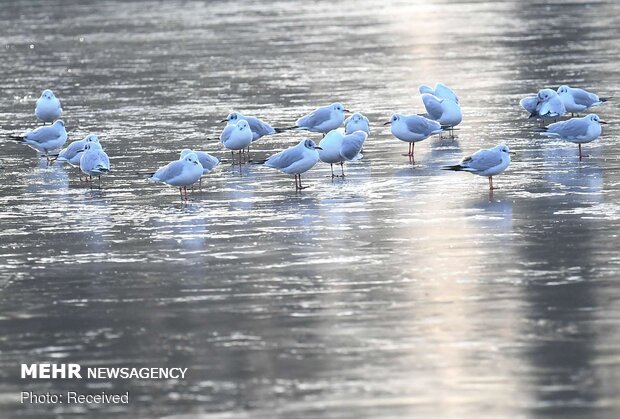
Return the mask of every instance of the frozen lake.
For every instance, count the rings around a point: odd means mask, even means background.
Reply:
[[[60,96],[70,141],[98,132],[114,169],[99,191],[79,183],[76,169],[45,166],[29,148],[2,140],[0,146],[0,412],[15,417],[59,417],[82,412],[94,417],[112,412],[130,417],[203,417],[353,418],[368,417],[620,417],[620,176],[619,109],[620,3],[611,0],[545,5],[532,1],[479,2],[435,1],[241,1],[229,2],[116,2],[4,1],[1,6],[0,136],[34,127],[34,102],[47,86]],[[222,119],[233,109],[285,127],[315,107],[336,101],[370,117],[372,131],[362,161],[348,165],[346,180],[329,178],[329,165],[318,165],[302,178],[310,188],[296,194],[291,177],[257,165],[232,168],[227,162],[203,179],[203,187],[183,206],[176,189],[148,183],[134,172],[154,169],[176,158],[183,147],[203,149],[228,160],[229,154],[205,138],[219,134]],[[517,101],[542,86],[576,85],[616,99],[596,110],[608,124],[601,139],[583,147],[588,157],[579,163],[576,145],[539,138]],[[393,112],[416,113],[424,110],[416,87],[442,81],[457,91],[465,114],[455,140],[432,138],[417,144],[415,166],[402,156],[408,145],[393,138],[384,124]],[[20,380],[20,362],[75,362],[87,366],[188,366],[186,381]],[[517,154],[507,172],[493,180],[500,188],[490,198],[486,178],[438,170],[462,156],[505,141]],[[130,392],[130,406],[18,405],[16,396],[22,391]],[[258,160],[296,143],[304,134],[294,133],[262,138],[252,150]]]

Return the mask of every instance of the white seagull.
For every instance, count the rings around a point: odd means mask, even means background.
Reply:
[[[390,119],[383,125],[391,125],[391,133],[398,139],[409,143],[409,150],[407,155],[414,161],[414,148],[415,142],[421,141],[432,135],[441,133],[444,130],[439,122],[417,115],[404,115],[396,113],[392,115]]]
[[[494,189],[492,177],[501,173],[506,170],[510,163],[510,150],[508,146],[504,144],[500,144],[493,148],[480,150],[468,157],[462,159],[458,165],[444,166],[442,170],[465,171],[481,176],[488,176],[490,192]]]
[[[203,168],[196,153],[190,152],[184,158],[174,161],[159,169],[149,177],[149,181],[165,183],[172,186],[179,187],[180,195],[183,200],[183,191],[185,191],[185,200],[188,200],[187,187],[192,185],[199,180],[203,173]]]
[[[342,103],[337,102],[330,105],[318,108],[313,111],[309,114],[300,118],[296,121],[296,125],[292,127],[276,129],[277,132],[280,132],[293,129],[306,130],[325,134],[340,127],[344,120],[344,116],[345,112],[349,112]]]
[[[431,94],[426,93],[421,95],[422,100],[424,104],[427,113],[421,116],[434,120],[440,123],[443,128],[453,128],[462,122],[462,112],[458,103],[450,99],[443,98],[439,98]]]
[[[97,176],[99,179],[99,186],[101,186],[101,176],[110,172],[110,163],[108,155],[103,150],[101,144],[98,142],[89,142],[84,145],[84,150],[80,158],[80,169],[84,174],[89,175],[92,180],[92,176]]]
[[[67,133],[65,129],[64,121],[60,120],[56,120],[52,125],[44,126],[17,136],[10,136],[9,138],[25,144],[39,152],[44,154],[49,162],[49,152],[60,149],[65,143],[67,139]]]
[[[295,174],[295,185],[297,191],[303,189],[301,182],[301,174],[311,169],[319,161],[319,155],[317,151],[321,149],[313,140],[306,138],[300,141],[297,145],[289,148],[269,157],[264,164],[265,166],[277,169],[287,174]]]
[[[591,114],[581,118],[575,118],[551,124],[544,128],[540,135],[551,138],[559,138],[570,142],[577,143],[579,147],[579,159],[582,160],[582,155],[581,144],[591,142],[598,138],[602,132],[601,124],[607,124],[607,122],[602,121],[597,114]]]
[[[459,105],[459,100],[457,96],[454,91],[444,84],[440,82],[436,84],[434,89],[429,86],[425,85],[420,85],[419,90],[420,94],[430,94],[435,96],[441,99],[449,99],[453,101]]]
[[[369,121],[367,117],[360,113],[354,113],[344,121],[345,134],[350,134],[356,131],[362,131],[369,135],[370,133]]]
[[[529,118],[556,118],[562,116],[567,112],[563,102],[557,93],[557,92],[551,89],[541,89],[536,96],[536,105],[532,111],[532,107],[534,103],[532,97],[527,97],[521,100],[521,106],[530,112]]]
[[[190,149],[183,149],[180,154],[180,160],[182,159],[190,153],[195,153],[197,156],[203,168],[203,175],[205,175],[212,171],[220,162],[217,158],[213,156],[206,152],[200,151],[194,151]],[[199,185],[201,188],[202,177],[199,180]]]
[[[56,161],[64,163],[65,162],[75,167],[80,166],[80,159],[82,154],[84,150],[84,146],[88,143],[95,142],[99,142],[97,135],[93,134],[89,134],[83,139],[72,142],[66,147],[61,150],[57,157]]]
[[[322,162],[330,164],[332,177],[335,177],[333,170],[333,163],[340,163],[343,178],[345,176],[343,166],[345,161],[359,160],[363,157],[360,153],[367,136],[366,132],[359,130],[353,133],[344,135],[337,130],[332,130],[323,138],[319,144],[319,157]]]
[[[58,98],[54,94],[51,90],[47,89],[42,92],[42,93],[39,99],[37,100],[35,110],[35,116],[40,120],[44,122],[53,122],[57,119],[62,115],[62,110],[60,102]]]
[[[239,121],[244,120],[247,122],[253,135],[252,142],[256,141],[262,137],[267,135],[271,135],[276,133],[275,129],[268,123],[256,117],[251,116],[247,116],[237,112],[233,112],[228,114],[227,118],[219,122],[226,122],[233,125],[238,123]]]
[[[601,105],[608,100],[600,97],[595,94],[579,88],[573,88],[564,84],[558,88],[557,92],[565,107],[567,112],[573,114],[583,112],[591,107]]]
[[[224,146],[231,151],[233,161],[232,162],[234,165],[234,151],[237,150],[240,157],[242,150],[246,148],[251,144],[253,138],[253,134],[247,121],[242,119],[235,124],[229,124],[225,127],[220,136],[220,141]],[[241,164],[241,159],[238,163]]]

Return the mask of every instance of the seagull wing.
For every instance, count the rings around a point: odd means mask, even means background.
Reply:
[[[443,107],[440,99],[433,95],[429,94],[422,94],[422,99],[426,110],[430,118],[434,120],[440,119],[443,113]]]
[[[463,169],[462,170],[473,172],[485,171],[502,163],[501,153],[493,149],[485,149],[478,151],[472,155],[462,160],[460,164]]]
[[[247,118],[251,130],[255,133],[261,136],[275,134],[275,129],[269,124],[265,122],[258,118],[252,117]]]
[[[569,91],[570,92],[576,104],[581,105],[588,107],[593,105],[594,103],[600,101],[597,95],[588,92],[582,89],[574,88]]]
[[[566,137],[570,138],[574,137],[585,136],[587,133],[589,125],[588,121],[581,118],[574,118],[567,121],[564,121],[551,124],[547,127],[547,133],[557,134],[561,137]]]
[[[437,122],[418,115],[410,115],[405,117],[405,122],[409,131],[412,132],[422,134],[429,134],[436,131],[441,131],[441,125]]]
[[[295,146],[282,151],[274,155],[270,156],[264,164],[269,167],[270,167],[282,170],[303,159],[304,157],[304,147]]]
[[[354,133],[344,136],[342,140],[342,144],[340,152],[340,155],[347,160],[351,160],[355,159],[357,155],[362,151],[363,144],[367,137],[366,133],[362,131],[355,131]]]
[[[331,109],[328,107],[323,107],[317,109],[309,114],[299,119],[298,119],[296,123],[297,127],[310,128],[315,127],[321,124],[330,119],[331,115]]]
[[[157,170],[151,178],[153,181],[167,182],[181,175],[183,171],[184,167],[184,160],[177,160],[166,165]]]
[[[228,124],[223,130],[221,134],[220,135],[220,142],[223,143],[229,140],[231,135],[234,130],[236,126],[232,124]]]

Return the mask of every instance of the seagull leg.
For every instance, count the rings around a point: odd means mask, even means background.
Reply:
[[[183,196],[182,187],[179,187],[180,195],[182,202],[183,200]]]
[[[344,162],[340,162],[342,175],[343,179],[345,177],[344,168]]]
[[[582,159],[582,149],[581,144],[578,144],[579,156],[579,161],[583,160]]]
[[[101,189],[101,177],[99,174],[98,178],[99,184],[99,189]]]
[[[333,168],[333,164],[331,163],[330,162],[331,174],[332,180],[336,175],[334,173]]]
[[[295,183],[295,189],[298,190],[299,190],[298,179],[298,175],[296,174],[294,175]]]
[[[493,183],[492,176],[490,176],[488,177],[489,181],[489,185],[490,191],[492,191],[496,189],[498,189],[498,188],[493,186]]]
[[[188,187],[184,186],[185,200],[187,203],[188,199],[188,195],[187,188]]]

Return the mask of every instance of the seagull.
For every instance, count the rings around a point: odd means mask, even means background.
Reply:
[[[439,122],[444,129],[449,128],[453,128],[462,122],[462,112],[458,103],[450,99],[440,98],[428,93],[425,93],[421,95],[427,114],[420,115],[438,122]]]
[[[538,105],[538,97],[536,96],[530,96],[524,98],[520,100],[520,104],[527,112],[531,114],[536,112],[536,109]]]
[[[491,192],[495,189],[492,181],[492,177],[501,173],[506,170],[510,163],[510,150],[508,146],[504,144],[500,144],[493,148],[479,150],[470,156],[465,158],[457,165],[445,166],[441,169],[445,170],[466,171],[481,176],[486,176],[489,180],[489,187]]]
[[[295,174],[295,185],[297,191],[303,189],[301,182],[301,174],[311,169],[319,161],[319,155],[317,150],[321,150],[321,147],[316,145],[314,141],[308,138],[304,138],[295,146],[289,148],[269,157],[264,164],[265,166],[277,169],[287,174]]]
[[[344,121],[345,134],[351,134],[356,131],[360,130],[364,132],[368,135],[370,135],[369,121],[367,117],[360,113],[354,113]]]
[[[213,156],[206,152],[200,151],[194,151],[190,149],[183,149],[180,154],[180,160],[181,160],[190,153],[195,153],[197,156],[203,168],[203,175],[205,175],[212,171],[220,162],[217,158]],[[200,188],[201,186],[202,176],[199,180]]]
[[[529,118],[556,118],[562,116],[567,112],[563,102],[555,90],[545,88],[539,91],[536,97],[537,102],[534,110],[530,112]],[[521,100],[521,105],[528,110],[524,105],[527,105],[530,110],[533,103],[531,97]]]
[[[228,114],[227,118],[219,122],[226,122],[233,125],[238,123],[239,121],[244,120],[247,122],[253,135],[252,142],[256,141],[262,137],[267,135],[271,135],[276,133],[275,129],[269,124],[258,118],[251,116],[247,116],[237,112],[233,112]]]
[[[80,160],[80,170],[85,174],[92,178],[92,176],[98,176],[99,180],[99,187],[101,187],[101,176],[110,172],[110,163],[108,155],[103,150],[101,144],[98,142],[89,142],[85,144]]]
[[[183,191],[185,191],[185,200],[187,201],[188,197],[187,192],[187,186],[190,186],[199,180],[203,173],[203,168],[198,157],[194,152],[191,152],[181,159],[174,161],[159,169],[149,177],[149,181],[165,183],[172,186],[178,187],[183,200]]]
[[[61,105],[59,100],[50,89],[45,89],[42,93],[39,99],[37,100],[34,114],[37,118],[45,123],[48,122],[53,122],[61,116],[62,112]]]
[[[237,150],[240,157],[242,150],[246,148],[251,144],[253,138],[253,134],[247,121],[242,119],[235,124],[229,124],[225,127],[220,136],[220,141],[227,149],[231,150],[232,157],[234,165],[234,151]],[[241,164],[241,159],[238,163]]]
[[[84,138],[80,140],[75,141],[71,143],[66,147],[61,150],[57,157],[56,161],[61,162],[66,162],[75,167],[78,167],[80,164],[80,159],[84,149],[84,146],[88,143],[95,142],[99,142],[97,135],[93,134],[89,134]]]
[[[567,112],[573,114],[582,112],[591,107],[601,105],[608,100],[604,98],[599,98],[599,96],[595,94],[579,88],[572,88],[566,85],[563,85],[558,88],[557,92],[565,107]]]
[[[410,157],[413,162],[415,142],[421,141],[432,135],[443,133],[443,128],[439,122],[417,115],[404,115],[396,113],[392,115],[390,119],[383,125],[391,125],[391,132],[396,138],[402,141],[409,142],[409,152],[405,155]]]
[[[298,119],[296,122],[295,126],[276,129],[277,132],[281,132],[294,129],[321,133],[325,134],[340,127],[344,120],[344,113],[349,112],[342,103],[337,102],[330,105],[318,108],[309,114]]]
[[[441,99],[448,99],[453,101],[459,105],[459,101],[457,95],[447,86],[440,82],[435,85],[435,90],[426,85],[420,85],[419,90],[420,94],[430,94],[435,96]]]
[[[333,170],[333,163],[340,163],[342,172],[342,177],[345,177],[343,165],[345,161],[358,160],[362,158],[361,152],[363,144],[367,137],[367,133],[361,130],[356,131],[353,133],[344,135],[337,130],[332,130],[323,138],[319,144],[319,157],[322,162],[329,163],[331,167],[332,177],[335,177]]]
[[[544,128],[540,135],[551,138],[558,138],[578,144],[579,148],[579,160],[582,160],[582,155],[581,144],[591,142],[598,138],[601,134],[602,130],[601,124],[607,124],[607,122],[602,121],[597,114],[591,114],[581,118],[575,118],[551,124]]]
[[[52,125],[40,127],[19,136],[10,136],[9,138],[25,144],[41,153],[45,155],[48,161],[50,160],[49,152],[59,149],[64,145],[67,139],[67,134],[64,121],[60,120],[56,120]]]

